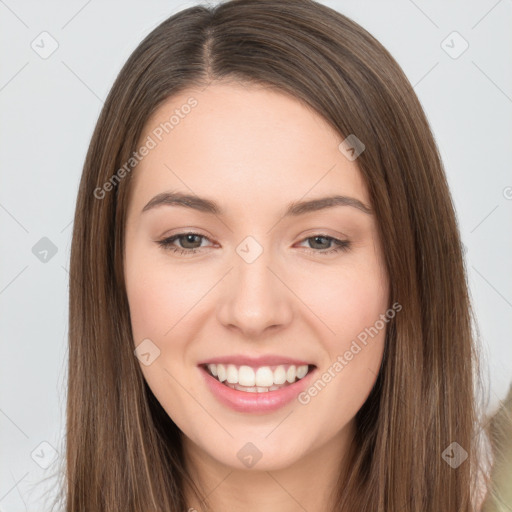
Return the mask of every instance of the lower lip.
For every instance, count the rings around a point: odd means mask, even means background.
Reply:
[[[277,390],[265,392],[245,392],[231,388],[221,383],[207,372],[205,368],[199,367],[207,385],[214,396],[223,404],[238,412],[253,413],[265,413],[277,410],[294,400],[309,384],[309,382],[316,371],[316,367],[311,370],[305,377],[289,385]]]

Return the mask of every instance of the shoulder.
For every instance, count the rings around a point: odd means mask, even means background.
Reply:
[[[479,436],[479,447],[477,485],[475,500],[477,512],[489,512],[499,510],[512,510],[512,487],[510,483],[512,479],[512,385],[507,396],[498,409],[487,422],[487,426]]]

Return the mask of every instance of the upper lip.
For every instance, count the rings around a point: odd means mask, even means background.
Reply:
[[[236,366],[244,366],[242,365],[253,367],[271,366],[282,365],[294,365],[298,366],[307,365],[312,365],[312,363],[307,361],[297,359],[279,355],[266,355],[255,357],[244,355],[229,355],[225,356],[221,356],[204,360],[198,363],[199,365],[218,364],[232,364]]]

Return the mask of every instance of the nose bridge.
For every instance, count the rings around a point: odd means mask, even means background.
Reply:
[[[232,259],[233,269],[224,285],[219,312],[219,319],[225,326],[234,325],[248,334],[255,335],[271,326],[283,326],[291,320],[292,314],[291,294],[287,293],[287,289],[274,273],[280,274],[279,266],[276,259],[272,257],[272,251],[266,248],[253,237],[247,237],[237,247]]]

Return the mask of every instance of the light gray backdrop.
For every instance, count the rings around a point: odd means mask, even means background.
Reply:
[[[151,2],[82,0],[40,1],[0,0],[0,105],[2,117],[0,136],[1,158],[0,217],[2,236],[0,278],[1,333],[0,384],[0,512],[44,511],[41,479],[53,473],[63,449],[67,323],[68,261],[76,193],[85,154],[100,108],[119,70],[141,39],[168,16],[195,3],[157,0]],[[335,0],[323,2],[359,22],[387,47],[408,75],[428,115],[445,163],[465,246],[472,297],[479,320],[488,377],[492,410],[505,395],[512,378],[512,280],[511,269],[512,241],[512,0],[451,1],[433,0],[396,0],[379,1]]]

